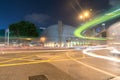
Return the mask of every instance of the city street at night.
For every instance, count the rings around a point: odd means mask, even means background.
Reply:
[[[0,17],[0,80],[120,80],[120,0],[0,0],[0,12],[1,10]]]

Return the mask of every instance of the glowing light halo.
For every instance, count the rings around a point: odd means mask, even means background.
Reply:
[[[77,37],[83,38],[86,39],[99,40],[108,40],[106,38],[102,38],[92,37],[85,36],[82,34],[86,29],[94,27],[94,26],[104,22],[110,20],[119,16],[120,16],[120,9],[117,9],[108,13],[105,13],[105,14],[95,18],[95,19],[92,20],[79,27],[79,28],[74,31],[74,35]]]

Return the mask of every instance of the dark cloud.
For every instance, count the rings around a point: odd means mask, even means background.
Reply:
[[[25,16],[25,20],[37,23],[42,24],[48,23],[47,22],[50,18],[51,17],[45,14],[37,13],[31,13],[33,14],[29,14]]]

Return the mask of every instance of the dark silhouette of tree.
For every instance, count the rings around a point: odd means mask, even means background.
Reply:
[[[27,21],[20,21],[20,22],[12,24],[9,26],[10,34],[11,36],[22,37],[38,37],[39,35],[37,31],[37,29],[35,25],[35,24],[32,23]]]

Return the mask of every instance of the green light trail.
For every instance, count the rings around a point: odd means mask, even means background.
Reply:
[[[106,13],[103,15],[99,16],[92,20],[79,27],[79,28],[75,30],[74,34],[77,38],[78,37],[86,39],[99,40],[106,40],[106,38],[90,37],[87,37],[82,34],[86,29],[94,27],[94,26],[104,22],[115,18],[119,16],[120,16],[120,9],[116,9],[116,10]]]

